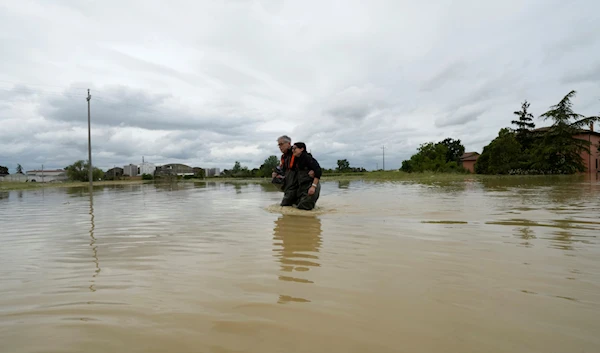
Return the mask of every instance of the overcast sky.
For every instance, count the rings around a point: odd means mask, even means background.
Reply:
[[[92,142],[93,164],[104,169],[145,160],[156,163],[184,163],[191,166],[231,168],[236,160],[251,168],[259,166],[269,155],[279,155],[275,139],[284,133],[306,144],[324,168],[335,167],[337,159],[348,159],[351,165],[373,169],[382,163],[382,146],[385,146],[385,169],[396,169],[415,152],[419,144],[451,137],[462,141],[468,151],[479,151],[507,125],[524,99],[529,100],[538,126],[546,124],[537,117],[571,90],[576,90],[575,111],[587,115],[600,114],[600,2],[595,0],[407,1],[243,1],[134,1],[0,0],[0,165],[8,166],[12,173],[19,162],[25,168],[61,168],[87,156],[87,88],[91,89]]]

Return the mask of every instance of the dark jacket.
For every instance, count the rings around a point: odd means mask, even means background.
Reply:
[[[307,188],[312,184],[315,177],[316,178],[320,179],[322,175],[322,171],[318,162],[310,153],[303,151],[299,158],[295,158],[295,159],[293,168],[296,170],[299,187],[302,188],[306,187]],[[314,171],[314,178],[313,178],[308,175],[308,173],[311,169]]]

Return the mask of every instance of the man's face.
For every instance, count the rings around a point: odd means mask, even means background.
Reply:
[[[287,142],[283,140],[278,140],[278,146],[281,152],[282,153],[283,153],[287,152],[290,148],[291,145],[290,142]]]

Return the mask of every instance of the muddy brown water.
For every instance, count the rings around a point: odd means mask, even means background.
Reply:
[[[426,183],[324,182],[318,211],[310,212],[282,209],[276,205],[282,195],[267,185],[248,183],[202,183],[133,185],[96,187],[91,200],[87,188],[53,189],[0,192],[0,352],[513,352],[600,352],[600,184],[595,181],[517,178],[505,180]]]

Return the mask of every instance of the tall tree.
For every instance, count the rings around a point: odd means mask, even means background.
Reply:
[[[447,161],[448,151],[448,147],[443,143],[438,143],[428,142],[420,145],[416,154],[415,154],[408,160],[403,161],[400,170],[406,172],[422,172],[426,171],[441,172],[465,172],[466,170],[459,166],[455,160]]]
[[[88,172],[89,168],[89,163],[82,160],[79,160],[74,163],[64,168],[66,170],[67,176],[70,180],[79,181],[86,182],[84,181],[89,181],[89,176]],[[92,176],[93,180],[99,180],[104,176],[104,172],[100,168],[93,167]]]
[[[8,167],[4,166],[0,166],[0,175],[7,175],[9,174]]]
[[[590,152],[590,142],[582,139],[575,138],[574,135],[595,121],[599,121],[600,117],[596,116],[585,117],[573,111],[571,99],[576,95],[576,91],[572,90],[565,96],[561,100],[558,104],[551,106],[549,110],[540,116],[546,120],[551,119],[553,124],[545,134],[535,154],[537,159],[534,164],[534,168],[545,172],[567,174],[585,171],[585,165],[580,153],[584,151]]]
[[[337,162],[338,168],[336,169],[340,172],[348,171],[350,168],[350,164],[348,160],[346,159],[342,159],[344,160],[338,160]]]
[[[478,158],[475,164],[475,171],[479,174],[508,174],[521,167],[522,158],[521,147],[516,138],[516,134],[507,128],[503,128],[499,132],[498,136],[483,148],[482,154]]]
[[[239,161],[236,161],[232,170],[232,173],[235,174],[240,172],[241,170],[241,166]]]
[[[451,138],[447,138],[437,144],[443,144],[447,148],[446,157],[446,162],[450,162],[453,161],[460,164],[460,158],[465,152],[465,147],[461,143],[460,139],[455,140]]]
[[[18,164],[16,169],[16,173],[21,174],[23,174],[23,170],[21,165],[19,164]]]
[[[532,143],[532,135],[531,130],[535,128],[535,124],[533,121],[534,116],[528,111],[530,104],[526,99],[521,106],[521,110],[512,113],[520,118],[517,120],[512,120],[512,124],[516,125],[518,127],[514,130],[516,133],[516,138],[521,145],[524,151],[530,148]]]
[[[279,161],[277,157],[275,155],[271,155],[266,159],[259,169],[255,174],[260,177],[270,177],[273,170],[274,169],[279,165]]]

